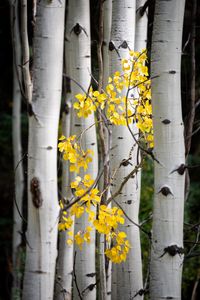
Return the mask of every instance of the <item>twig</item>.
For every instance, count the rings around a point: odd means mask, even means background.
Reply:
[[[143,83],[144,83],[150,79],[148,78],[142,82],[139,83],[131,87],[131,74],[133,73],[134,67],[134,63],[132,66],[131,73],[129,77],[128,89],[127,90],[125,100],[126,119],[126,124],[129,131],[134,140],[137,144],[141,151],[142,151],[148,155],[159,164],[161,163],[155,158],[155,157],[152,151],[144,149],[136,138],[131,129],[128,120],[128,97],[130,90],[134,89]],[[140,53],[140,54],[137,58],[135,62],[139,59],[139,57],[146,51],[144,51]],[[157,77],[159,76],[154,76],[153,79]]]
[[[138,172],[142,165],[143,161],[141,159],[141,163],[139,165],[135,166],[135,168],[125,177],[118,190],[112,195],[111,194],[111,198],[110,196],[107,201],[107,205],[120,194],[123,188],[130,178],[132,178],[132,176]]]
[[[141,18],[143,16],[147,9],[150,5],[151,1],[152,2],[156,0],[147,0],[144,4],[144,5],[137,10],[139,11]]]
[[[187,254],[184,259],[188,259],[186,258],[190,257],[191,253],[192,253],[198,244],[199,242],[200,230],[200,226],[198,226],[198,229],[196,239],[193,246],[192,247]]]
[[[152,213],[151,213],[148,218],[141,222],[140,221],[140,226],[144,225],[145,224],[150,220],[152,219],[153,215]]]
[[[13,195],[14,203],[18,212],[19,215],[24,222],[27,223],[27,221],[23,216],[19,209],[16,199],[16,195],[15,193],[16,189],[15,182],[15,178],[17,169],[20,164],[21,163],[22,163],[24,159],[27,154],[26,152],[18,162],[17,165],[16,164],[13,174],[14,172],[14,191]]]
[[[60,283],[58,279],[56,281],[56,285],[57,283],[60,287],[61,288],[60,293],[62,293],[63,299],[64,300],[65,300],[65,290],[61,283]]]
[[[103,170],[101,170],[98,174],[96,179],[92,185],[86,190],[84,194],[80,196],[75,198],[74,201],[72,198],[73,202],[70,202],[67,206],[62,209],[62,211],[66,211],[80,200],[92,190],[97,184],[103,173]]]
[[[132,220],[124,210],[120,204],[114,199],[113,198],[113,202],[122,210],[125,217],[134,225],[139,228],[142,232],[146,234],[151,241],[151,234],[152,233],[148,232],[141,227],[143,226],[141,226]]]
[[[195,283],[193,288],[191,300],[196,300],[197,298],[197,289],[199,284],[200,278],[200,272],[198,269],[197,279],[196,277]]]
[[[76,288],[78,292],[79,298],[82,300],[83,300],[83,296],[82,298],[78,285],[76,275],[75,269],[76,261],[76,256],[77,252],[75,250],[74,257],[73,271],[73,275]]]

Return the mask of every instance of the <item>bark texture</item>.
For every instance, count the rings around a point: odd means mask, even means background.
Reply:
[[[181,283],[183,256],[183,221],[184,199],[184,172],[185,156],[181,102],[180,71],[183,18],[184,14],[184,1],[180,0],[172,1],[156,1],[152,45],[152,60],[151,64],[152,76],[152,91],[153,109],[154,139],[155,145],[154,154],[159,163],[155,162],[155,190],[154,201],[153,224],[152,248],[151,255],[150,289],[151,299],[155,300],[160,299],[181,299]]]
[[[147,0],[136,0],[136,20],[135,39],[135,51],[140,51],[144,49],[146,49],[147,37],[147,29],[148,21],[147,12],[146,10],[142,16],[141,11],[141,10],[146,1]]]
[[[58,256],[56,272],[56,285],[55,300],[72,300],[72,289],[73,269],[73,265],[74,245],[69,246],[66,242],[69,237],[67,232],[59,232],[59,241]],[[70,79],[65,77],[63,91],[64,91],[65,103],[64,110],[62,116],[62,134],[67,137],[71,136],[70,135],[71,129],[71,119],[72,109],[71,104],[72,100],[71,87],[71,83]],[[69,165],[68,161],[62,160],[62,186],[61,195],[63,203],[67,204],[69,200],[72,196],[70,185],[70,180]],[[69,33],[71,29],[71,16],[68,12],[68,7],[66,7],[66,17],[65,40],[65,45],[64,56],[65,60],[64,67],[65,74],[70,78],[71,70],[71,55],[69,41],[67,37],[67,33]],[[74,226],[72,226],[72,233],[74,229]]]
[[[126,233],[131,245],[130,251],[125,262],[118,265],[113,264],[112,271],[112,291],[111,296],[113,300],[122,299],[126,300],[135,297],[134,299],[141,299],[141,296],[135,296],[143,286],[142,279],[142,270],[141,257],[140,240],[138,228],[126,219],[125,225],[120,228]],[[127,1],[114,1],[112,8],[112,18],[111,41],[114,46],[110,48],[110,72],[111,76],[115,72],[121,70],[121,61],[118,55],[119,52],[121,58],[129,58],[129,49],[134,49],[135,23],[135,1],[125,0]],[[132,171],[136,164],[137,151],[137,147],[134,142],[128,129],[126,126],[112,126],[112,149],[110,158],[111,166],[111,175],[116,166],[121,163],[123,159],[129,159],[130,164],[125,166],[121,165],[115,177],[111,191],[112,194],[128,174]],[[139,184],[137,176],[129,180],[116,200],[122,207],[128,215],[134,222],[138,223],[139,197]],[[131,129],[135,135],[138,131],[136,126],[131,125]]]
[[[112,14],[112,0],[105,0],[103,3],[103,43],[102,47],[103,61],[103,89],[105,90],[106,86],[108,83],[108,79],[110,74],[109,61],[109,45],[111,32]],[[106,300],[110,300],[111,298],[111,282],[112,264],[110,260],[105,261],[105,254],[101,254],[104,255],[104,259],[102,259],[106,265]],[[110,162],[109,162],[110,134],[107,129],[104,125],[104,140],[106,156],[104,159],[107,161],[107,168],[106,172],[108,177],[110,176],[110,165],[109,167]],[[102,248],[102,253],[105,246],[107,243],[106,247],[109,247],[108,242],[103,241]],[[108,189],[107,198],[110,196],[110,189]]]
[[[58,257],[56,271],[56,285],[55,300],[72,300],[72,288],[73,266],[73,259],[74,249],[73,245],[70,246],[66,243],[69,237],[66,231],[61,231],[63,232],[59,232],[59,240]],[[62,187],[61,191],[62,195],[61,196],[63,203],[67,204],[69,200],[72,196],[71,193],[69,175],[69,165],[67,161],[63,160],[62,163]],[[67,93],[66,99],[65,109],[63,113],[62,120],[62,134],[69,138],[70,134],[70,128],[71,108],[70,95],[71,94]],[[73,232],[73,227],[72,230]]]
[[[49,2],[44,0],[37,3],[37,13],[34,38],[33,57],[34,61],[33,72],[33,92],[32,109],[33,113],[30,114],[29,123],[28,167],[28,221],[27,238],[28,242],[27,247],[23,294],[23,300],[52,300],[53,296],[55,267],[57,252],[57,227],[59,212],[57,193],[57,135],[61,96],[62,74],[63,50],[64,20],[64,1],[53,1]]]
[[[22,55],[21,46],[19,26],[18,1],[10,1],[11,19],[12,38],[13,46],[13,100],[12,123],[12,134],[13,148],[14,164],[15,186],[15,191],[13,207],[13,249],[12,261],[13,265],[13,287],[12,291],[13,299],[21,299],[21,283],[22,277],[20,261],[21,231],[22,233],[22,215],[23,202],[24,182],[23,165],[22,156],[21,133],[21,103],[22,97],[20,89],[20,84],[22,79],[21,68],[20,69]]]
[[[69,0],[69,14],[71,17],[72,23],[67,34],[67,39],[69,40],[71,57],[70,55],[71,65],[72,87],[72,94],[73,100],[75,100],[74,96],[79,93],[83,93],[83,89],[87,93],[90,85],[91,77],[90,73],[91,71],[90,30],[90,17],[89,0]],[[76,256],[74,273],[74,299],[80,299],[79,294],[80,293],[83,299],[92,300],[96,298],[96,280],[95,257],[95,231],[91,231],[91,240],[90,244],[84,244],[82,251],[75,245]],[[81,144],[83,149],[91,149],[94,151],[93,162],[89,164],[87,172],[94,179],[96,179],[98,168],[97,145],[95,125],[91,127],[95,122],[93,114],[86,118],[78,118],[75,111],[72,115],[72,128],[71,134],[81,135],[79,134],[86,129],[87,129],[82,136]],[[76,220],[75,225],[75,235],[78,231],[82,231],[91,224],[88,221],[88,215],[84,214],[81,218]],[[72,174],[71,179],[73,181],[75,174]],[[83,176],[82,172],[79,176]]]

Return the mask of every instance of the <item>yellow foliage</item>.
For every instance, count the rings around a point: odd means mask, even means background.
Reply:
[[[67,138],[62,135],[59,140],[58,148],[63,154],[63,159],[69,161],[69,170],[77,174],[74,181],[69,184],[73,192],[74,196],[80,199],[72,205],[67,213],[61,200],[60,205],[62,213],[61,219],[58,226],[59,230],[67,230],[69,237],[66,243],[70,246],[75,241],[81,250],[84,243],[90,243],[91,239],[90,233],[95,228],[100,234],[104,234],[111,247],[105,250],[106,256],[114,263],[120,263],[126,260],[129,251],[131,247],[125,232],[119,231],[118,226],[125,223],[123,211],[117,207],[109,207],[105,205],[101,205],[101,200],[100,191],[94,186],[94,179],[87,173],[82,177],[78,175],[81,171],[85,172],[92,161],[93,151],[90,149],[82,149],[79,139],[75,134]],[[77,112],[77,116],[81,118],[86,118],[98,109],[102,110],[108,120],[113,124],[117,126],[127,126],[134,122],[140,131],[143,140],[146,144],[148,148],[153,148],[153,131],[151,97],[151,83],[148,77],[147,58],[146,49],[141,52],[129,51],[130,57],[122,60],[122,71],[116,71],[113,76],[108,78],[108,83],[104,91],[101,92],[90,89],[88,94],[76,94],[76,101],[73,106]],[[88,216],[88,221],[92,224],[82,231],[73,234],[72,230],[73,220],[73,216],[80,219],[85,212]],[[98,216],[92,208],[98,206]]]

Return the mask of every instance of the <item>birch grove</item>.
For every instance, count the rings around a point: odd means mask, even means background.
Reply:
[[[15,181],[12,246],[12,300],[138,300],[185,299],[182,293],[182,273],[185,260],[199,244],[199,223],[195,229],[196,239],[188,253],[183,246],[184,228],[185,171],[190,168],[190,155],[193,143],[194,126],[199,126],[195,118],[195,111],[198,107],[197,95],[196,60],[195,40],[198,29],[196,17],[199,7],[196,0],[186,6],[186,11],[192,11],[192,37],[188,37],[184,49],[191,43],[191,108],[185,123],[191,125],[184,131],[181,92],[181,78],[182,38],[185,8],[185,0],[157,0],[153,1],[139,0],[50,0],[27,1],[9,0],[11,15],[13,58],[12,132]],[[154,167],[154,184],[153,211],[140,188],[146,184],[145,166],[150,163],[146,158],[152,160]],[[27,113],[28,127],[27,175],[23,169],[26,164],[22,157],[21,134],[21,111]],[[24,268],[19,269],[18,258],[24,235],[26,244]],[[192,293],[192,300],[198,297],[198,275]],[[148,245],[141,232],[146,234],[151,249],[147,263]],[[24,182],[27,182],[27,215],[24,193]],[[140,223],[146,212],[150,216]],[[143,205],[147,205],[147,211],[143,212]],[[143,270],[147,275],[143,282]],[[21,105],[22,98],[27,107]]]

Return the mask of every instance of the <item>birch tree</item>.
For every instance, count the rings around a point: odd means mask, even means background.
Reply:
[[[29,134],[28,157],[28,210],[27,249],[24,280],[23,297],[24,300],[38,300],[53,299],[55,265],[57,253],[57,228],[59,209],[57,195],[57,139],[58,123],[61,95],[63,48],[64,20],[64,1],[53,1],[49,2],[44,0],[37,3],[37,13],[34,37],[33,57],[34,61],[33,72],[33,95],[32,108],[29,113]]]
[[[147,38],[147,28],[148,22],[147,13],[146,11],[144,12],[143,13],[142,8],[146,1],[144,0],[136,0],[136,20],[135,39],[135,51],[141,51],[146,48]]]
[[[139,231],[137,227],[127,220],[125,223],[123,230],[127,234],[132,248],[131,248],[128,256],[126,262],[117,265],[113,265],[112,274],[112,299],[129,299],[133,297],[136,299],[141,299],[141,296],[137,295],[138,291],[142,289],[143,285],[142,280],[142,272]],[[112,8],[112,18],[111,41],[109,45],[110,53],[110,73],[112,74],[121,69],[121,58],[129,58],[129,49],[134,49],[135,23],[135,1],[125,0],[127,1],[114,1]],[[112,184],[111,193],[112,193],[116,190],[117,186],[132,170],[137,163],[136,161],[137,153],[137,147],[127,127],[123,126],[116,127],[112,126],[112,149],[110,158],[111,160],[111,175],[117,164],[120,164],[123,160],[127,160],[129,164],[121,164]],[[135,178],[131,178],[117,198],[116,196],[116,201],[121,205],[124,210],[134,222],[138,223],[139,196],[138,187],[138,181],[137,176]],[[134,134],[138,133],[137,127],[131,125],[131,128]]]
[[[103,88],[105,91],[108,80],[110,74],[109,61],[109,45],[111,32],[112,14],[112,0],[107,0],[103,2],[103,43],[102,47],[103,61]],[[106,291],[107,289],[106,299],[109,300],[111,299],[111,288],[112,282],[111,284],[112,272],[112,264],[110,260],[107,260],[106,279]],[[104,133],[107,155],[108,157],[110,144],[109,143],[109,133],[106,127]],[[108,189],[108,196],[110,196],[110,192]],[[105,241],[104,243],[103,247],[104,245],[105,247]]]
[[[181,103],[180,76],[181,50],[182,35],[184,8],[185,1],[178,0],[170,1],[160,1],[156,1],[153,32],[152,47],[152,62],[151,60],[152,80],[153,116],[154,126],[154,141],[155,145],[154,152],[155,156],[159,163],[155,162],[155,189],[153,219],[153,229],[151,258],[150,289],[151,299],[155,300],[160,299],[181,299],[181,280],[183,257],[183,221],[184,199],[184,171],[185,157]]]
[[[83,90],[86,95],[90,87],[91,75],[91,62],[90,39],[90,15],[89,0],[69,0],[69,14],[73,23],[67,34],[67,39],[69,40],[71,57],[72,95],[72,97],[83,92]],[[80,294],[83,299],[92,300],[96,298],[96,291],[95,248],[95,231],[93,230],[90,235],[90,245],[84,245],[81,251],[75,245],[74,292],[74,299],[80,299]],[[94,116],[93,114],[87,118],[78,118],[75,112],[72,116],[72,126],[71,133],[79,136],[84,131],[81,137],[81,144],[83,149],[92,149],[94,153],[92,165],[90,164],[87,172],[91,177],[95,179],[97,175],[98,162],[96,133]],[[81,218],[76,220],[75,225],[75,234],[83,231],[86,227],[90,225],[86,212]],[[75,175],[72,174],[71,179],[72,181]]]
[[[55,300],[70,300],[72,297],[72,290],[73,268],[74,245],[69,246],[66,242],[68,238],[66,231],[60,231],[59,234],[59,242],[58,257],[57,266],[56,285]],[[62,134],[69,138],[71,131],[72,108],[71,106],[72,102],[71,83],[70,78],[64,78],[64,84],[63,89],[65,100],[64,110],[62,116]],[[68,35],[71,29],[72,25],[71,16],[68,12],[68,5],[66,8],[65,36],[64,63],[64,67],[65,75],[70,76],[71,62],[72,52],[70,52],[70,45]],[[62,180],[61,197],[64,204],[67,204],[68,201],[72,196],[70,185],[70,180],[69,163],[62,158]],[[74,229],[72,227],[72,232]]]
[[[55,299],[58,300],[72,300],[72,289],[73,267],[73,259],[74,251],[73,245],[69,246],[66,242],[68,238],[67,232],[62,230],[59,234],[59,239],[58,258],[56,272],[56,279],[55,286],[56,284]],[[61,198],[65,204],[71,197],[71,193],[69,175],[69,163],[62,159],[62,179]],[[70,95],[69,91],[66,95],[66,99],[64,111],[62,117],[62,133],[67,137],[71,136],[70,135],[71,107]]]
[[[15,197],[13,205],[13,254],[12,258],[13,268],[13,298],[17,299],[20,298],[21,291],[21,285],[22,275],[20,269],[20,261],[19,256],[21,240],[22,224],[22,214],[23,202],[24,180],[23,167],[22,156],[21,133],[21,103],[22,97],[21,93],[20,86],[22,80],[21,71],[21,60],[22,56],[19,26],[18,1],[10,1],[11,19],[11,24],[13,47],[13,107],[12,130],[13,149],[14,163],[15,185]]]

